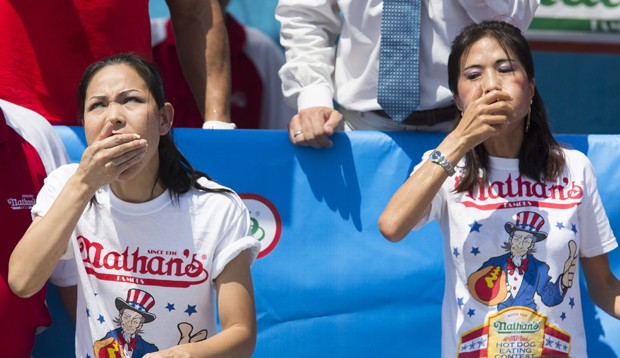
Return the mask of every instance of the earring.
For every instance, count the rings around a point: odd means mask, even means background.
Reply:
[[[528,113],[526,121],[525,132],[526,133],[529,131],[531,118],[531,107]]]

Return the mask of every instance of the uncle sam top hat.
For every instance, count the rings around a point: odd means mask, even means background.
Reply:
[[[116,306],[119,311],[127,308],[135,311],[141,314],[144,318],[144,322],[148,323],[155,320],[156,316],[148,311],[154,306],[155,301],[153,297],[148,292],[138,289],[129,289],[127,293],[127,299],[126,301],[119,297],[116,298],[115,303]]]
[[[505,229],[507,233],[512,234],[515,230],[524,231],[530,233],[535,236],[537,242],[544,240],[548,235],[546,232],[540,231],[545,222],[541,215],[535,212],[529,211],[522,211],[517,214],[516,219],[516,223],[508,222],[505,225]]]

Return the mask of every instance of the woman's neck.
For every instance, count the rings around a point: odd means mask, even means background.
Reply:
[[[120,199],[127,202],[136,203],[140,203],[149,201],[157,197],[163,193],[165,189],[159,178],[159,168],[151,166],[152,167],[147,166],[139,173],[130,179],[121,181],[117,180],[111,183],[110,186],[113,193]]]
[[[111,189],[115,196],[126,202],[135,203],[141,203],[149,201],[157,197],[163,193],[165,189],[158,179],[149,185],[133,182],[135,181],[123,182],[116,181],[111,184]]]
[[[517,127],[515,130],[503,133],[497,136],[488,138],[483,144],[486,150],[490,156],[505,158],[518,158],[524,138],[524,134],[522,129]]]

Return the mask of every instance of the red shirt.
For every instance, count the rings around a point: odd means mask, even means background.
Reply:
[[[148,0],[78,0],[64,1],[18,0],[14,1],[0,1],[0,77],[0,98],[38,112],[54,125],[79,125],[76,98],[78,84],[84,70],[91,63],[104,57],[121,52],[135,52],[150,59],[150,21],[148,9]]]
[[[45,303],[45,288],[28,299],[22,299],[14,295],[8,286],[7,279],[9,258],[13,249],[31,223],[31,216],[30,209],[34,203],[38,192],[42,186],[46,173],[44,166],[35,148],[26,141],[14,130],[7,125],[2,111],[0,109],[0,174],[0,227],[2,231],[0,242],[0,315],[2,322],[2,340],[6,344],[2,344],[1,357],[29,357],[34,343],[36,329],[41,326],[49,326],[51,319]]]

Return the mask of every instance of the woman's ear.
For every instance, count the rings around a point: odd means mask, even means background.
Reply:
[[[160,135],[164,135],[168,133],[172,127],[173,124],[174,110],[173,106],[168,102],[166,102],[160,111]]]
[[[460,101],[459,97],[457,95],[453,95],[453,100],[455,104],[455,105],[460,112],[463,112],[463,109],[461,104]]]

